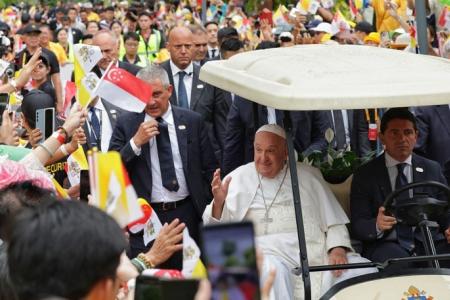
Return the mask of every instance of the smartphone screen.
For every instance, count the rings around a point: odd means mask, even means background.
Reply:
[[[136,278],[135,293],[134,300],[146,300],[150,299],[155,300],[163,300],[161,285],[159,279],[155,277],[141,275]]]
[[[80,200],[83,201],[88,202],[88,196],[90,193],[90,185],[89,174],[89,170],[81,170],[80,173]]]
[[[249,222],[233,223],[208,226],[203,227],[202,234],[203,247],[202,252],[205,256],[207,265],[208,275],[213,290],[212,299],[242,299],[249,300],[260,299],[259,280],[256,264],[256,255],[255,248],[253,224]]]
[[[161,299],[168,300],[190,300],[194,299],[197,292],[199,283],[198,280],[190,279],[175,279],[145,275],[139,275],[136,281],[135,294],[135,300],[157,300]]]
[[[54,120],[55,116],[54,114],[54,110],[53,108],[51,109],[46,109],[45,114],[45,132],[44,139],[46,139],[51,136],[54,131]]]

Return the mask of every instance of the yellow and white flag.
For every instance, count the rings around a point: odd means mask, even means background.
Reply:
[[[82,84],[83,79],[94,67],[102,57],[101,49],[97,46],[94,46],[82,44],[75,44],[74,47],[74,71],[75,83],[77,87],[77,100],[81,106],[85,107],[88,105],[90,98],[87,98],[87,92]]]
[[[92,72],[90,72],[82,78],[80,83],[77,87],[77,92],[78,100],[80,103],[84,103],[88,104],[90,100],[94,98],[96,96],[94,92],[95,89],[100,80],[96,74]]]
[[[95,151],[89,156],[89,171],[91,186],[91,194],[93,197],[93,205],[105,211],[113,217],[118,222],[121,227],[125,227],[131,223],[142,218],[143,214],[139,206],[136,194],[133,187],[130,182],[128,175],[124,167],[119,153],[114,151],[103,153]]]
[[[143,214],[142,218],[130,224],[128,224],[128,228],[131,232],[135,234],[143,230],[143,237],[144,245],[146,246],[157,237],[162,228],[162,225],[156,213],[148,202],[144,198],[139,198],[138,202],[141,208]]]
[[[183,264],[182,273],[185,278],[194,278],[201,279],[207,277],[206,269],[200,258],[201,253],[199,248],[195,241],[190,237],[187,227],[183,230]]]
[[[68,155],[67,162],[67,171],[66,169],[68,179],[71,185],[72,186],[76,185],[80,183],[80,174],[81,170],[88,170],[88,163],[83,149],[81,145],[78,145],[78,149],[69,156]]]

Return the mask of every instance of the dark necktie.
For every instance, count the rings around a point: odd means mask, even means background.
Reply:
[[[276,121],[277,125],[281,126],[282,128],[283,126],[283,119],[284,115],[283,111],[277,110],[277,109],[275,110],[276,116]]]
[[[175,170],[172,152],[168,128],[168,124],[164,122],[163,118],[157,118],[159,125],[159,134],[156,136],[158,153],[159,158],[161,175],[162,183],[165,188],[170,191],[178,191],[179,187],[176,175]]]
[[[396,227],[398,240],[400,245],[404,248],[410,251],[414,248],[414,233],[412,227],[404,224],[397,224]],[[395,183],[395,188],[398,189],[408,184],[407,176],[404,174],[404,170],[407,165],[406,163],[398,163],[397,168],[398,172]]]
[[[183,71],[179,71],[181,72],[178,72],[179,79],[178,84],[178,105],[181,107],[189,109],[189,107],[187,93],[184,82],[184,77],[186,74],[187,73]]]
[[[346,142],[346,138],[345,127],[341,110],[333,110],[333,114],[334,122],[336,149],[340,150],[341,149],[345,149]]]
[[[91,145],[94,146],[101,148],[101,125],[96,113],[96,108],[94,107],[90,107],[89,109],[91,113],[90,123],[91,125]]]
[[[215,57],[215,55],[216,49],[211,49],[211,58]]]

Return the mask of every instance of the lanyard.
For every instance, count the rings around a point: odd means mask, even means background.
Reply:
[[[371,120],[369,112],[369,109],[365,109],[365,114],[366,120],[368,123],[372,123],[370,122]],[[379,116],[378,115],[378,110],[376,109],[374,109],[374,115],[375,113],[374,118],[375,118],[374,123],[378,123]]]

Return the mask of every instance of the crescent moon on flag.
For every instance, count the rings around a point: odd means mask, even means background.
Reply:
[[[123,77],[120,70],[117,68],[116,68],[112,70],[107,75],[109,80],[113,81],[117,81],[122,79]]]

